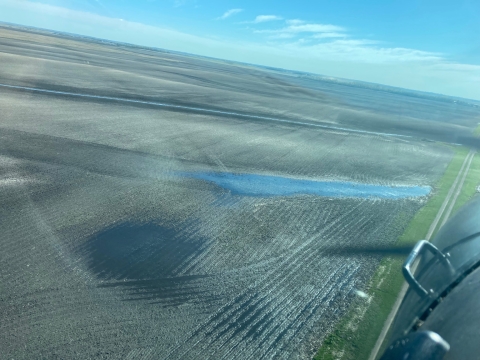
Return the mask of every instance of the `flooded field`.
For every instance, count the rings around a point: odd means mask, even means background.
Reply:
[[[185,173],[180,175],[186,177],[212,182],[219,186],[229,190],[236,195],[265,197],[274,196],[289,196],[297,194],[310,194],[327,197],[354,198],[366,198],[395,199],[410,198],[429,195],[431,188],[427,186],[386,186],[348,182],[322,181],[289,178],[283,177],[252,174],[210,173]]]

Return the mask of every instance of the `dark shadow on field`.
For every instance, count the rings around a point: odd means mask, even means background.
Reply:
[[[133,280],[169,276],[173,276],[180,265],[188,266],[195,258],[203,252],[206,243],[204,239],[194,236],[184,236],[172,228],[152,223],[138,223],[126,221],[107,228],[93,235],[79,250],[81,256],[86,258],[89,269],[100,279]]]
[[[215,299],[212,295],[202,292],[197,283],[207,276],[201,275],[187,275],[176,276],[178,272],[187,269],[193,269],[195,260],[203,253],[206,247],[205,239],[194,235],[190,236],[179,232],[172,228],[152,223],[144,223],[124,222],[108,228],[94,235],[79,250],[80,256],[86,258],[87,265],[91,272],[101,280],[110,282],[99,286],[105,288],[118,288],[127,292],[130,301],[137,300],[148,300],[166,306],[175,306],[201,298],[202,303]],[[196,224],[192,222],[181,227],[188,228]]]
[[[174,229],[151,223],[141,224],[125,222],[108,228],[96,234],[88,240],[81,250],[81,255],[87,258],[88,267],[98,278],[108,280],[139,280],[163,277],[175,276],[179,267],[186,268],[203,252],[206,244],[205,240],[194,236],[190,237],[177,233]]]

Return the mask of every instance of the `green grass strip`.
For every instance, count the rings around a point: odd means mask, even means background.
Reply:
[[[475,196],[477,189],[480,185],[480,154],[476,153],[473,159],[468,173],[466,178],[461,192],[458,197],[453,209],[452,215],[463,205]]]
[[[371,297],[367,298],[357,298],[352,305],[347,314],[337,325],[334,329],[325,339],[314,360],[332,360],[367,359],[371,352],[403,284],[403,278],[400,270],[404,259],[385,257],[381,262],[365,291]],[[433,194],[425,205],[415,215],[397,241],[397,245],[415,244],[419,240],[424,239],[434,219],[457,175],[470,149],[456,147],[453,157],[444,174],[434,188]],[[458,201],[463,200],[465,195],[467,198],[474,188],[474,177],[479,174],[472,172],[470,180],[470,172],[465,182],[467,190],[459,195]],[[475,157],[474,159],[477,172],[480,157]],[[388,345],[388,341],[384,341],[383,348]],[[381,348],[380,354],[384,351]]]
[[[479,124],[476,128],[473,133],[475,136],[480,136],[480,122]]]

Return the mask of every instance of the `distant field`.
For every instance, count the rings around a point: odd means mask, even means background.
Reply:
[[[312,358],[323,342],[330,343],[334,333],[360,301],[360,292],[371,293],[372,283],[386,274],[384,284],[397,282],[391,262],[378,256],[359,256],[348,260],[339,252],[352,245],[388,245],[418,238],[429,219],[431,205],[440,197],[458,153],[438,141],[476,145],[479,141],[472,135],[479,113],[469,105],[376,90],[283,74],[256,67],[147,49],[107,44],[10,29],[0,29],[0,84],[18,87],[0,87],[0,234],[0,315],[0,347],[7,358],[130,358],[142,357],[180,359],[258,358],[275,359]],[[432,188],[431,195],[396,198],[364,195],[368,189],[408,189],[412,187]],[[220,178],[253,180],[240,191]],[[301,191],[306,183],[329,187],[329,193]],[[330,195],[341,187],[349,196]],[[469,177],[466,182],[470,194],[475,179]],[[269,190],[265,179],[280,182]],[[359,336],[359,324],[348,327]],[[380,307],[387,312],[389,298]]]

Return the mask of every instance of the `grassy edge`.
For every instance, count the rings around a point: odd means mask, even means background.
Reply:
[[[352,305],[347,314],[337,325],[334,329],[325,339],[313,360],[354,359],[367,359],[383,327],[384,322],[391,310],[403,283],[403,278],[400,269],[403,260],[385,257],[381,262],[366,289],[368,298],[357,298]],[[427,232],[457,175],[469,150],[463,147],[457,147],[453,157],[446,169],[444,174],[435,186],[433,195],[428,201],[415,215],[403,233],[397,241],[398,245],[414,244],[418,240],[425,238]],[[465,202],[475,193],[474,176],[479,174],[470,171],[468,175],[463,189],[457,201]],[[479,171],[479,157],[476,156],[473,161],[475,171]]]
[[[477,192],[477,188],[480,184],[480,154],[476,153],[473,159],[468,173],[463,186],[462,191],[459,195],[455,204],[453,208],[452,215],[463,205],[474,196]]]
[[[478,137],[480,136],[480,122],[477,127],[474,129],[473,134]]]

